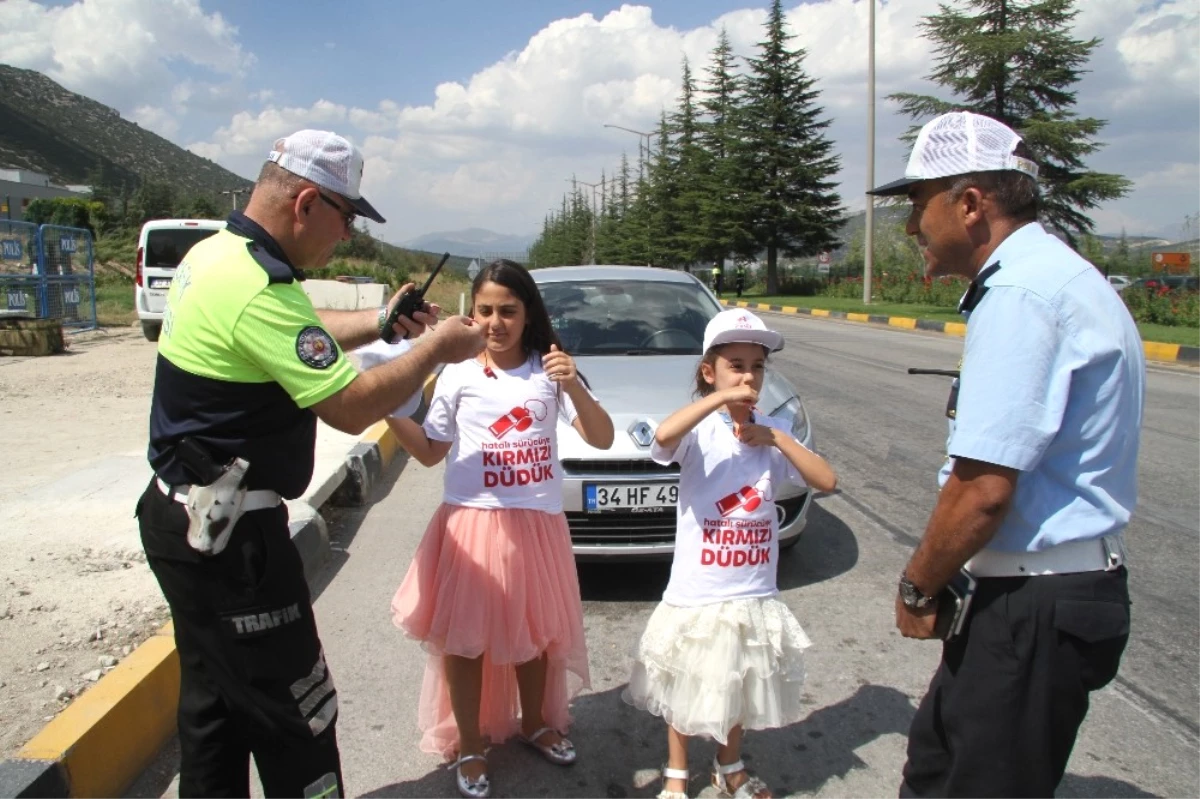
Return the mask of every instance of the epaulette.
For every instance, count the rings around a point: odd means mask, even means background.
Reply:
[[[979,273],[969,286],[960,303],[959,308],[959,313],[972,312],[990,288],[983,283],[1000,268],[1000,263],[998,262]]]
[[[293,268],[283,261],[270,254],[265,248],[253,241],[247,241],[247,248],[250,255],[263,269],[268,274],[268,284],[285,283],[295,282],[295,274]]]

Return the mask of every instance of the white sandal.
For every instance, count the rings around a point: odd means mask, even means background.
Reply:
[[[490,785],[486,771],[477,778],[473,779],[467,777],[462,773],[461,766],[465,763],[473,761],[482,761],[486,766],[487,760],[486,755],[478,754],[469,754],[459,758],[448,766],[454,768],[457,788],[461,796],[465,799],[487,799],[490,795]]]
[[[664,766],[661,770],[663,785],[663,789],[657,794],[656,799],[688,799],[686,791],[682,792],[678,791],[668,791],[665,786],[666,779],[675,779],[684,780],[685,784],[689,778],[689,771],[686,769],[675,769]]]
[[[729,791],[726,775],[737,773],[745,770],[745,763],[740,759],[732,764],[722,765],[714,756],[713,764],[712,783],[723,799],[771,799],[772,795],[769,788],[762,780],[755,776],[747,774],[747,779],[733,791]]]
[[[552,744],[543,744],[539,742],[545,733],[553,731],[558,732],[553,727],[545,726],[529,736],[520,735],[519,740],[536,750],[548,761],[556,765],[567,766],[574,764],[577,758],[577,754],[573,743],[567,738],[560,735],[559,742]]]

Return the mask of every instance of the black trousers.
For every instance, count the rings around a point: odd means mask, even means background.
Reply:
[[[981,578],[964,633],[944,645],[942,660],[912,722],[900,795],[906,797],[961,796],[1052,797],[1063,775],[1080,725],[1088,710],[1089,694],[1114,679],[1129,635],[1130,619],[1126,569],[1113,571],[1019,578]]]
[[[301,559],[290,539],[285,506],[243,514],[222,554],[199,556],[186,542],[187,517],[184,506],[166,497],[153,479],[138,503],[137,516],[147,558],[171,609],[181,670],[178,730],[181,752],[179,796],[249,797],[249,758],[253,754],[266,796],[307,797],[344,796],[336,734],[337,695],[322,654]]]

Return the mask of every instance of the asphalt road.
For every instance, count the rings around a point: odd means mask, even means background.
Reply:
[[[937,644],[902,639],[891,626],[896,577],[922,530],[934,501],[946,430],[943,410],[949,385],[946,378],[908,376],[907,367],[955,368],[961,339],[772,314],[770,323],[786,334],[787,346],[772,362],[800,387],[814,423],[818,448],[834,465],[842,478],[838,494],[818,498],[802,541],[780,560],[779,588],[814,642],[807,659],[809,717],[790,728],[748,734],[744,749],[750,764],[780,796],[894,796],[904,755],[906,729],[939,657]],[[1140,508],[1128,532],[1134,608],[1134,632],[1117,682],[1095,695],[1059,796],[1200,796],[1200,738],[1198,734],[1200,655],[1200,500],[1200,381],[1195,372],[1151,368],[1142,450]],[[453,778],[434,757],[417,751],[416,706],[424,663],[423,651],[392,626],[387,607],[440,495],[442,471],[397,459],[370,507],[340,512],[331,526],[336,552],[320,578],[316,605],[326,653],[342,697],[339,733],[349,793],[370,796],[454,796]],[[628,653],[667,582],[665,565],[588,565],[580,567],[593,688],[575,701],[573,737],[582,756],[571,770],[551,766],[514,742],[494,749],[489,758],[495,796],[654,796],[667,745],[662,722],[621,702],[620,690],[628,676]],[[177,757],[170,746],[130,795],[170,795]],[[692,745],[690,795],[714,796],[705,772],[713,747],[698,741]]]

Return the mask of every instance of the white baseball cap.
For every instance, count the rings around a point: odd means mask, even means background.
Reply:
[[[1015,155],[1014,151],[1023,139],[1006,125],[989,117],[969,112],[952,112],[936,117],[921,128],[910,156],[903,178],[878,187],[866,193],[878,196],[906,195],[913,184],[923,181],[978,172],[1001,171],[1018,171],[1037,179],[1038,167],[1032,160]]]
[[[743,309],[730,309],[719,313],[708,322],[704,335],[703,350],[706,354],[713,347],[731,343],[752,343],[764,346],[770,353],[782,349],[784,342],[782,335],[766,328],[765,324],[755,315]]]
[[[282,168],[319,186],[341,195],[357,214],[383,224],[385,220],[360,193],[360,186],[363,170],[363,158],[361,152],[345,138],[329,131],[305,129],[276,140],[267,159]]]

